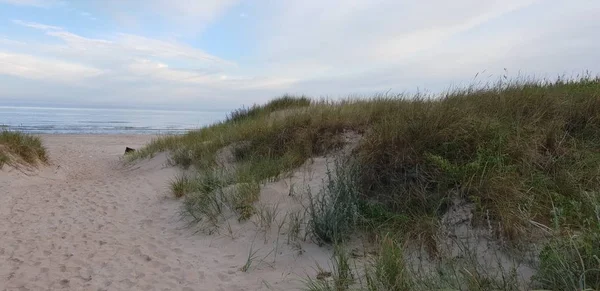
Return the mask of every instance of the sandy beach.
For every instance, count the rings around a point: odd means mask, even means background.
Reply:
[[[291,290],[302,286],[301,278],[316,268],[317,264],[327,267],[329,250],[304,241],[302,252],[286,246],[278,247],[278,232],[271,238],[257,238],[256,228],[251,222],[230,226],[230,233],[207,235],[187,226],[178,214],[182,203],[168,194],[168,182],[177,174],[177,169],[166,166],[166,157],[162,156],[126,166],[120,161],[126,146],[137,148],[151,140],[152,136],[136,135],[91,136],[77,135],[44,135],[43,139],[51,160],[51,164],[35,171],[9,169],[5,167],[0,174],[0,290]],[[263,187],[261,195],[285,206],[290,186],[278,180]],[[239,269],[246,263],[251,248],[255,249],[262,262],[256,262],[250,271],[244,272]]]

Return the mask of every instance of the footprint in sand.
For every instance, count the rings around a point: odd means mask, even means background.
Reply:
[[[224,273],[218,273],[217,276],[221,281],[226,282],[230,282],[231,280],[231,276],[228,275]]]

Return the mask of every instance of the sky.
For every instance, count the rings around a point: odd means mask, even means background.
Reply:
[[[438,0],[418,1],[396,0],[47,0],[0,0],[0,105],[123,107],[223,110],[264,102],[284,94],[303,94],[313,97],[337,98],[391,92],[434,92],[479,82],[494,81],[504,74],[551,78],[561,75],[572,76],[588,71],[594,74],[600,72],[600,20],[600,0],[509,0],[499,1],[477,0]]]

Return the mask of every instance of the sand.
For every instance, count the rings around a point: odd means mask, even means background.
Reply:
[[[102,136],[48,135],[42,137],[51,157],[51,164],[36,171],[18,170],[5,168],[0,173],[0,290],[290,290],[302,287],[302,279],[314,274],[317,265],[327,267],[331,249],[319,247],[309,241],[287,244],[285,234],[276,226],[267,231],[261,231],[256,219],[245,223],[228,223],[227,231],[206,234],[182,221],[180,216],[181,202],[168,194],[168,183],[179,170],[166,166],[166,155],[159,155],[149,160],[126,166],[119,161],[126,147],[139,147],[150,140],[152,136]],[[264,185],[261,194],[261,206],[266,207],[277,207],[281,209],[274,225],[281,223],[288,210],[298,206],[294,197],[289,195],[291,185],[307,184],[319,188],[326,165],[325,159],[315,159],[305,169],[295,172],[292,177]],[[244,273],[240,268],[246,263],[250,249],[256,252],[250,268]]]

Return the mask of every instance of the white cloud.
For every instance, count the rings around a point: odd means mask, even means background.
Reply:
[[[95,21],[98,19],[91,14],[91,13],[84,11],[80,11],[79,14],[81,16],[91,20]]]
[[[353,92],[398,91],[427,87],[438,90],[458,82],[469,82],[477,72],[487,71],[496,75],[506,67],[515,74],[519,71],[540,75],[545,72],[550,76],[564,72],[568,74],[586,67],[599,72],[596,52],[600,42],[590,37],[600,26],[594,18],[600,11],[600,2],[589,1],[576,4],[560,1],[477,1],[473,0],[416,2],[412,1],[370,0],[330,1],[306,0],[301,2],[283,2],[261,7],[267,11],[255,18],[259,20],[259,35],[255,41],[262,70],[272,75],[286,76],[302,79],[289,90],[300,93],[345,95]]]
[[[16,19],[11,21],[15,24],[16,24],[27,27],[44,30],[62,30],[62,28],[57,26],[47,25],[33,22],[29,22]]]
[[[188,71],[171,69],[167,64],[143,59],[139,59],[127,65],[126,68],[129,73],[146,78],[152,78],[165,81],[189,83],[208,84],[219,81],[219,78],[214,76]]]
[[[238,0],[205,0],[201,1],[181,0],[148,0],[146,5],[167,18],[178,21],[189,21],[205,23],[209,23],[214,20],[227,9],[240,1]]]
[[[49,72],[66,75],[78,70],[85,72],[70,80],[81,88],[85,84],[87,98],[115,102],[127,101],[149,103],[164,102],[202,106],[216,102],[234,107],[242,103],[260,102],[282,93],[343,96],[347,94],[410,90],[417,88],[445,89],[453,83],[468,82],[478,72],[486,71],[486,76],[500,72],[506,67],[512,72],[559,74],[585,69],[600,73],[600,41],[593,37],[600,28],[596,15],[600,14],[600,2],[589,1],[576,4],[557,0],[509,0],[502,2],[469,0],[420,2],[404,0],[273,1],[229,0],[221,1],[108,0],[95,2],[115,16],[139,25],[132,27],[126,26],[120,31],[101,31],[91,34],[78,31],[96,31],[91,29],[74,30],[51,25],[15,20],[14,24],[36,29],[47,38],[52,37],[54,41],[43,43],[32,41],[30,36],[0,36],[0,51],[13,55],[30,70],[4,70],[0,73],[67,84],[69,78],[53,78]],[[202,33],[217,21],[233,21],[216,25],[224,34],[211,47],[218,56],[188,43],[205,42]],[[234,41],[239,47],[218,47],[231,43],[229,31],[240,27],[248,41]],[[102,10],[86,7],[93,15],[105,20]],[[234,61],[219,56],[236,54]],[[28,85],[10,89],[28,91]],[[231,10],[240,1],[242,9]],[[81,10],[74,10],[77,16],[85,16]],[[233,13],[220,20],[225,13]]]
[[[102,70],[80,64],[41,58],[28,55],[3,52],[0,51],[0,74],[10,75],[30,79],[61,82],[75,84],[84,79],[98,76],[102,74]]]
[[[262,37],[257,41],[266,61],[285,63],[311,61],[341,69],[355,71],[410,60],[414,55],[436,47],[459,33],[467,31],[512,11],[518,10],[536,2],[535,0],[512,0],[499,2],[470,0],[421,2],[409,1],[392,1],[354,0],[341,2],[335,1],[306,0],[301,2],[279,2],[267,12],[275,17],[262,25]]]
[[[25,43],[25,42],[14,40],[1,36],[0,37],[0,44],[9,45],[24,45]]]
[[[157,80],[179,83],[202,85],[211,87],[215,89],[228,90],[234,91],[248,89],[284,89],[298,80],[287,78],[259,78],[232,76],[218,73],[210,74],[186,70],[181,70],[170,68],[168,64],[153,61],[144,59],[138,59],[126,66],[127,73],[143,78],[151,78]]]
[[[106,39],[84,37],[55,26],[19,21],[13,23],[40,30],[45,34],[62,41],[58,44],[24,44],[11,46],[14,51],[21,51],[28,46],[37,48],[34,53],[49,55],[61,60],[54,62],[31,55],[19,55],[20,64],[24,63],[28,66],[12,64],[0,73],[14,76],[88,87],[94,93],[86,94],[90,99],[109,88],[115,88],[121,97],[114,97],[116,103],[122,101],[124,96],[129,100],[144,100],[149,103],[158,102],[168,96],[171,101],[214,100],[215,96],[222,98],[228,98],[236,94],[255,97],[247,91],[271,91],[273,95],[278,90],[284,90],[296,81],[295,79],[251,75],[243,76],[236,74],[238,67],[235,63],[214,56],[186,45],[149,38],[136,35],[118,33]],[[77,67],[81,73],[78,78],[70,78],[69,72],[76,74],[76,68],[65,64],[82,63],[101,70],[103,74],[92,74],[96,71],[82,71],[83,67]],[[11,59],[17,54],[13,54],[6,59]],[[103,96],[104,101],[110,100]]]
[[[461,19],[450,19],[446,22],[442,22],[404,34],[389,37],[389,39],[378,40],[377,44],[373,50],[373,56],[379,60],[385,62],[403,60],[407,59],[413,54],[433,47],[440,44],[458,34],[476,27],[510,12],[530,5],[538,1],[536,0],[521,0],[515,1],[492,2],[488,5],[479,9],[475,9],[467,16]],[[451,3],[462,8],[468,7],[469,1]],[[424,12],[419,10],[414,13]]]
[[[140,57],[153,57],[162,59],[181,60],[189,61],[196,65],[202,65],[208,67],[236,67],[235,63],[222,59],[195,48],[174,42],[167,42],[141,36],[129,34],[117,33],[110,39],[89,38],[78,35],[65,30],[59,27],[30,22],[26,22],[18,20],[13,20],[14,23],[28,27],[38,29],[44,31],[47,35],[55,37],[63,41],[65,45],[53,46],[46,46],[46,48],[69,55],[76,54],[83,58],[99,57],[105,59],[130,59]]]
[[[4,3],[23,6],[48,7],[62,3],[62,1],[52,0],[0,0],[0,3]]]
[[[179,33],[196,34],[202,32],[208,25],[241,0],[204,0],[200,1],[188,0],[105,0],[96,2],[97,7],[108,13],[122,25],[129,27],[134,27],[138,28],[148,24],[152,24],[157,20],[163,20],[163,28],[171,31],[175,30]]]
[[[140,53],[163,58],[178,58],[199,61],[226,66],[234,66],[234,62],[227,61],[207,53],[201,50],[190,47],[186,45],[179,44],[172,42],[167,42],[135,35],[127,34],[119,34],[117,40],[123,47]]]

